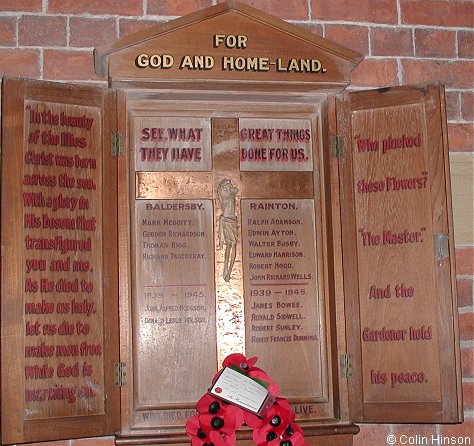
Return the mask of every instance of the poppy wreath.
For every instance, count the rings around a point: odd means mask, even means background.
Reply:
[[[188,420],[186,426],[186,433],[191,439],[191,446],[234,446],[236,442],[236,431],[244,424],[253,429],[253,441],[259,446],[308,446],[305,441],[302,429],[294,422],[295,415],[290,405],[286,399],[278,397],[279,391],[278,387],[263,370],[254,366],[258,357],[247,359],[243,354],[231,354],[223,362],[223,367],[232,367],[251,378],[268,382],[268,391],[275,399],[263,418],[233,404],[207,393],[197,402],[196,408],[198,413]],[[213,379],[214,384],[221,372],[220,370]]]

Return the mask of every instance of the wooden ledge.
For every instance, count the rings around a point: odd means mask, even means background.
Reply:
[[[321,445],[341,446],[352,445],[352,437],[358,434],[360,427],[352,423],[329,421],[316,424],[313,422],[309,423],[301,422],[298,423],[302,428],[304,432],[306,441],[311,445],[317,446]],[[129,446],[176,445],[189,446],[190,440],[183,431],[179,432],[175,432],[157,433],[157,432],[143,433],[117,434],[115,443],[119,446]],[[254,446],[252,439],[252,430],[244,428],[237,433],[237,442],[238,446]]]

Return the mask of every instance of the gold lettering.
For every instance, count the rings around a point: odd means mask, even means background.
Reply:
[[[283,71],[287,71],[287,69],[286,68],[282,66],[282,60],[281,58],[277,58],[276,65],[276,69],[278,72]]]
[[[288,69],[290,71],[300,71],[298,64],[298,63],[297,59],[291,59],[289,64]]]
[[[299,59],[293,58],[288,60],[288,62],[284,63],[281,58],[276,58],[276,72],[290,72],[313,73],[318,73],[320,72],[325,73],[326,69],[322,67],[321,61],[316,59]]]
[[[194,56],[186,55],[181,60],[179,68],[181,69],[186,68],[196,70],[211,70],[214,66],[214,59],[212,56],[198,55]]]
[[[135,61],[135,65],[139,68],[158,68],[167,69],[172,67],[174,62],[173,56],[165,54],[162,55],[158,54],[154,54],[150,55],[143,53],[136,57]]]
[[[144,53],[137,56],[136,61],[136,65],[141,68],[144,68],[148,66],[147,64],[148,60],[148,55]]]
[[[244,35],[233,35],[215,34],[213,37],[213,44],[214,48],[219,47],[223,42],[227,48],[232,48],[243,49],[247,47],[247,43],[248,37]]]
[[[213,38],[214,43],[213,45],[216,49],[225,39],[225,35],[220,34],[216,34],[215,36],[214,34],[214,40]]]
[[[301,71],[308,72],[312,71],[311,70],[311,68],[310,59],[302,59],[300,62]]]
[[[270,61],[268,58],[258,57],[242,57],[224,56],[222,60],[222,71],[269,71],[269,67]]]
[[[322,65],[320,61],[318,60],[314,60],[313,58],[312,63],[312,72],[321,72],[319,71],[325,72],[326,70],[322,68]]]

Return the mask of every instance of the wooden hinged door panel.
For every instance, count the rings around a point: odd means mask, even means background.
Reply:
[[[20,80],[4,79],[2,89],[2,100],[1,271],[1,350],[2,444],[105,435],[115,431],[119,422],[119,392],[114,386],[114,362],[118,361],[117,222],[117,184],[116,159],[111,154],[111,132],[116,126],[116,94],[111,90]]]
[[[349,404],[352,421],[381,422],[455,422],[460,420],[460,375],[457,338],[453,227],[451,214],[450,185],[443,91],[438,85],[384,89],[346,94],[337,100],[337,133],[344,150],[339,163],[341,182],[340,188],[348,359],[352,366],[348,379]]]

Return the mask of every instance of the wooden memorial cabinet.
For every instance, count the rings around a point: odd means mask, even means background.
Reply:
[[[95,49],[97,73],[108,77],[111,89],[86,88],[31,81],[3,80],[2,230],[2,444],[115,434],[118,445],[189,444],[183,427],[226,356],[234,351],[260,357],[258,363],[279,385],[283,396],[290,401],[310,445],[350,445],[359,428],[353,422],[452,423],[462,419],[450,186],[443,89],[436,85],[390,88],[338,95],[349,85],[350,72],[362,59],[361,55],[239,3],[229,1]],[[251,445],[251,430],[241,430],[237,444]]]

